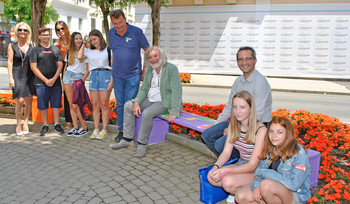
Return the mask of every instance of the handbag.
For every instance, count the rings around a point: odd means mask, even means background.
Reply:
[[[209,182],[207,178],[208,172],[212,169],[213,165],[210,166],[205,168],[203,168],[199,169],[200,190],[200,201],[207,204],[213,204],[225,199],[228,197],[228,193],[224,191],[223,187],[218,187],[212,186]],[[224,164],[224,166],[227,165],[231,164],[237,161],[237,157],[233,159]]]

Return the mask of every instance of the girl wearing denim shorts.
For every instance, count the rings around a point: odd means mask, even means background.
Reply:
[[[77,56],[79,49],[82,45],[83,40],[82,39],[82,35],[78,32],[74,32],[71,36],[70,47],[65,58],[65,70],[63,78],[64,88],[69,104],[71,116],[73,123],[73,127],[67,134],[67,136],[72,136],[79,137],[88,134],[88,129],[85,121],[82,116],[77,104],[73,104],[73,82],[81,79],[84,83],[89,74],[88,64],[86,58],[79,60],[78,61]],[[80,130],[78,127],[78,123],[77,119],[79,119],[81,126]]]
[[[242,91],[235,94],[232,99],[231,120],[228,128],[228,132],[223,152],[221,153],[213,167],[208,174],[208,180],[213,186],[222,187],[227,192],[231,194],[226,201],[229,203],[235,203],[233,195],[237,193],[242,187],[248,187],[254,180],[254,172],[260,161],[259,156],[263,147],[264,139],[267,130],[264,124],[258,121],[257,122],[256,108],[253,96],[247,91]],[[234,148],[238,150],[240,154],[240,158],[237,163],[230,165],[223,166],[230,158]]]
[[[90,137],[90,138],[103,139],[107,137],[107,129],[109,117],[109,100],[111,92],[113,88],[113,82],[111,76],[111,68],[109,58],[107,44],[101,32],[95,29],[89,33],[90,48],[85,48],[87,41],[88,36],[85,36],[83,40],[83,44],[80,49],[78,55],[78,59],[84,59],[85,56],[88,59],[89,69],[91,73],[89,87],[90,91],[90,95],[92,102],[93,106],[93,110],[94,130]],[[102,129],[100,132],[99,124],[100,126],[100,108],[101,106],[102,118]]]

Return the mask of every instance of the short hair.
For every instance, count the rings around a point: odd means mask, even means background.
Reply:
[[[68,41],[70,41],[70,35],[71,35],[67,24],[63,21],[57,21],[55,24],[55,29],[54,27],[56,35],[60,38],[61,36],[58,34],[57,29],[57,25],[60,25],[64,27],[64,32],[66,37],[67,36]]]
[[[257,118],[255,102],[253,96],[247,91],[240,91],[242,92],[238,92],[233,96],[232,100],[231,113],[231,119],[229,125],[230,135],[228,135],[229,139],[229,142],[232,143],[236,142],[239,138],[241,133],[241,122],[237,120],[237,119],[234,115],[234,110],[233,106],[234,100],[235,98],[239,98],[245,100],[248,104],[250,108],[250,113],[248,119],[248,130],[247,130],[245,139],[248,144],[255,144],[255,140],[256,138],[255,134],[257,127]]]
[[[144,66],[150,69],[153,69],[150,66],[150,64],[148,59],[148,57],[149,59],[148,54],[153,50],[157,51],[162,61],[162,65],[166,64],[167,62],[167,57],[161,48],[160,48],[156,46],[151,46],[146,52],[145,50],[144,57]]]
[[[90,35],[99,37],[100,41],[100,51],[103,51],[107,46],[107,44],[102,34],[99,30],[95,29],[93,30],[89,33],[89,37]],[[95,49],[97,48],[90,43],[90,49]]]
[[[241,46],[237,52],[236,57],[237,61],[238,60],[238,56],[240,51],[246,50],[250,50],[252,53],[253,58],[256,59],[256,52],[255,51],[252,47],[246,46],[242,47]]]
[[[111,17],[115,18],[119,18],[121,16],[125,19],[126,19],[125,15],[123,11],[124,10],[118,9],[111,11],[110,14],[110,18],[113,18]]]
[[[264,145],[261,153],[258,157],[262,160],[266,159],[268,154],[270,158],[272,154],[274,149],[274,145],[271,142],[269,138],[269,131],[272,124],[278,124],[285,128],[286,130],[286,135],[285,139],[282,144],[279,148],[280,156],[275,159],[280,159],[284,162],[286,161],[285,160],[290,158],[294,155],[297,154],[300,149],[298,145],[299,143],[296,137],[296,134],[293,126],[291,122],[287,118],[283,117],[276,117],[272,119],[272,120],[269,124],[268,130],[265,136],[264,141]]]
[[[24,26],[25,26],[28,31],[29,32],[27,36],[26,43],[30,44],[31,42],[31,38],[32,32],[30,27],[27,23],[23,22],[20,22],[16,24],[15,29],[15,40],[13,41],[18,42],[18,31],[19,27]]]
[[[41,35],[41,33],[48,31],[51,35],[51,29],[44,26],[44,27],[39,28],[38,30],[38,34]]]

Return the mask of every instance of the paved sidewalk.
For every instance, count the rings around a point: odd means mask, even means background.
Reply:
[[[135,156],[136,146],[119,150],[113,150],[109,147],[114,144],[113,139],[116,135],[111,135],[103,141],[92,140],[87,136],[79,138],[63,136],[59,136],[50,125],[50,132],[47,136],[41,137],[37,134],[41,129],[41,125],[30,123],[30,135],[20,137],[15,135],[15,120],[7,118],[3,113],[0,117],[0,203],[114,203],[140,203],[144,204],[151,203],[199,203],[199,186],[198,169],[213,163],[214,159],[180,145],[170,142],[165,142],[149,146],[145,157],[139,158]]]

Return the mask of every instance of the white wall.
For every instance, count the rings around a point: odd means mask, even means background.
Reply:
[[[189,7],[177,7],[161,8],[161,46],[168,56],[170,62],[177,64],[181,72],[223,74],[242,74],[237,66],[235,55],[239,47],[248,45],[255,48],[258,60],[257,69],[265,75],[270,76],[323,78],[350,78],[350,29],[350,4],[269,4],[265,5],[236,5]],[[136,8],[136,25],[143,29],[149,41],[152,41],[152,30],[150,12],[150,8]]]

